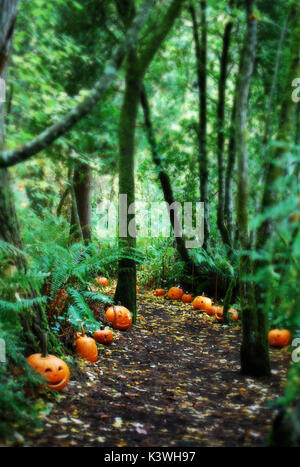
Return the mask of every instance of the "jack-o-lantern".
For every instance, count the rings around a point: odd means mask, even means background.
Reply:
[[[192,301],[192,295],[187,293],[184,293],[182,296],[182,302],[187,303],[191,303]]]
[[[269,339],[269,343],[271,346],[278,347],[282,347],[287,346],[290,342],[291,338],[291,334],[289,330],[283,329],[274,329],[270,331],[268,335]]]
[[[212,300],[208,297],[205,296],[204,293],[200,296],[198,296],[194,299],[193,304],[194,309],[198,309],[201,311],[206,311],[210,308],[212,304]]]
[[[170,288],[167,295],[170,300],[180,300],[182,298],[183,294],[183,290],[181,288],[177,287],[174,287]]]
[[[154,295],[157,296],[164,296],[166,292],[165,291],[164,289],[157,289],[154,291]]]
[[[126,330],[131,327],[132,323],[132,317],[131,313],[127,308],[120,305],[115,306],[113,305],[107,309],[105,315],[107,320],[111,323],[113,328],[115,329],[122,330],[120,331]]]
[[[109,280],[105,277],[96,277],[95,280],[100,286],[105,287],[109,285]]]
[[[96,341],[97,342],[103,344],[109,344],[114,341],[112,340],[114,339],[113,332],[109,329],[98,329],[100,330],[96,330],[94,334],[94,338]]]
[[[59,391],[63,389],[67,384],[69,380],[70,376],[70,372],[67,364],[61,359],[53,355],[49,355],[47,352],[47,337],[45,334],[43,337],[43,352],[30,355],[27,359],[28,364],[34,369],[43,375],[47,381],[47,385],[48,389],[53,390]]]
[[[90,337],[86,336],[83,324],[81,324],[82,333],[77,333],[76,340],[76,349],[77,353],[81,355],[81,357],[82,357],[91,362],[96,362],[98,358],[98,351],[96,343],[94,339]]]

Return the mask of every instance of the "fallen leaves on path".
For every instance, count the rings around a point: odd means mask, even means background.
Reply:
[[[169,301],[163,297],[153,297],[152,292],[139,296],[138,325],[123,333],[117,333],[113,344],[108,347],[100,346],[99,359],[95,365],[80,360],[82,375],[80,381],[73,378],[60,397],[60,403],[54,406],[50,415],[45,416],[45,431],[37,437],[34,433],[29,434],[24,444],[38,446],[209,446],[258,446],[264,444],[272,420],[272,411],[267,402],[276,399],[282,390],[289,358],[288,350],[271,350],[273,370],[272,377],[255,379],[242,376],[239,371],[240,325],[223,326],[201,313],[192,313],[190,304]]]

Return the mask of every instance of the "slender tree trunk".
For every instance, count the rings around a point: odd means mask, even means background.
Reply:
[[[16,212],[14,198],[8,169],[4,168],[0,170],[0,239],[15,246],[21,250],[23,247],[19,225]],[[0,0],[0,78],[5,79],[9,55],[12,43],[16,12],[18,1],[12,0]],[[36,338],[40,338],[43,324],[43,313],[40,305],[33,305],[33,312],[27,313],[20,313],[20,321],[24,330],[24,341],[29,344],[30,350],[37,350],[37,343]],[[4,103],[0,103],[0,153],[5,149],[5,137],[4,132],[5,124]],[[20,270],[26,272],[27,266],[27,262],[25,256],[21,254],[16,254],[11,260],[14,265]],[[27,294],[28,298],[36,298],[36,292],[30,286]]]
[[[218,96],[219,94],[217,110],[217,145],[218,167],[218,199],[217,222],[222,239],[225,245],[231,248],[231,237],[225,222],[224,214],[225,208],[225,168],[224,153],[225,131],[225,111],[226,99],[225,101],[228,64],[231,35],[233,24],[231,19],[226,25],[224,31],[222,53],[220,63],[220,74],[218,88]],[[230,2],[230,7],[233,8],[233,1]]]
[[[19,226],[16,213],[13,193],[11,187],[9,173],[7,169],[0,169],[0,239],[13,245],[22,250],[22,244]],[[8,60],[12,42],[18,1],[16,0],[0,0],[0,78],[6,81],[6,72]],[[0,153],[5,149],[5,114],[5,103],[0,102]],[[14,259],[15,265],[19,268],[26,269],[26,262],[24,256],[20,255],[15,255]]]
[[[230,240],[231,245],[234,245],[234,237],[233,214],[233,177],[235,166],[235,124],[236,104],[234,99],[232,108],[231,123],[229,133],[228,156],[225,179],[225,192],[224,215],[224,220],[226,227]]]
[[[76,165],[73,175],[73,187],[74,191],[73,196],[73,202],[71,223],[72,237],[78,241],[83,240],[86,245],[91,241],[91,199],[92,177],[92,172],[90,166],[84,162]],[[75,226],[75,229],[72,227]]]
[[[197,70],[197,75],[199,98],[199,126],[197,130],[199,149],[198,161],[199,167],[200,194],[201,200],[204,204],[204,240],[203,247],[207,252],[209,249],[210,224],[209,213],[208,177],[207,139],[207,75],[206,71],[207,65],[207,30],[206,7],[206,0],[201,0],[201,39],[199,38],[198,27],[199,29],[196,12],[193,4],[191,4],[190,9],[193,25],[193,31],[195,47]]]
[[[140,92],[142,81],[137,68],[136,52],[130,52],[127,62],[125,92],[119,124],[119,195],[127,195],[127,202],[128,208],[135,200],[134,161],[134,143],[137,114],[140,96]],[[119,232],[119,245],[122,257],[119,262],[117,290],[116,288],[115,300],[120,302],[132,312],[134,325],[136,321],[136,262],[129,256],[133,256],[136,245],[136,239],[133,232],[125,234]],[[134,212],[128,215],[128,224],[134,222]],[[127,219],[127,212],[119,213]]]
[[[153,31],[150,38],[138,54],[134,48],[128,55],[126,66],[126,76],[125,91],[119,124],[119,195],[126,195],[128,208],[135,201],[134,167],[134,144],[137,114],[143,80],[149,66],[164,40],[172,27],[175,20],[180,13],[184,0],[173,0],[170,5],[164,17],[157,25]],[[136,264],[134,258],[136,244],[135,229],[135,214],[133,209],[128,215],[124,213],[120,203],[119,215],[125,216],[126,222],[121,222],[123,231],[119,231],[119,245],[122,257],[119,262],[118,281],[114,299],[130,310],[133,315],[133,323],[136,324]],[[116,5],[127,29],[134,20],[134,2],[127,0],[123,2],[117,1]],[[127,230],[127,221],[131,231]],[[119,230],[120,228],[120,216],[119,218]]]
[[[151,118],[151,112],[145,88],[143,84],[141,94],[141,103],[143,110],[148,141],[151,149],[152,157],[154,163],[157,169],[158,176],[164,196],[165,201],[171,206],[175,201],[170,179],[162,165],[160,156],[158,151]],[[175,237],[177,250],[183,262],[185,263],[188,274],[192,274],[194,265],[189,255],[183,237]],[[174,232],[174,227],[177,221],[176,218],[176,211],[171,210],[169,211],[170,221]]]
[[[248,214],[248,203],[249,199],[248,188],[248,160],[246,135],[247,129],[247,112],[249,93],[255,58],[257,35],[257,22],[253,16],[254,0],[246,0],[247,28],[243,53],[237,93],[236,106],[236,151],[238,163],[238,202],[237,211],[239,231],[240,248],[244,251],[249,249]],[[240,290],[241,304],[243,315],[243,334],[241,350],[241,367],[243,373],[255,376],[266,375],[270,374],[270,368],[267,337],[267,329],[265,325],[261,326],[263,319],[259,319],[260,310],[257,309],[253,284],[244,278],[252,273],[252,265],[248,256],[243,253],[240,259]]]

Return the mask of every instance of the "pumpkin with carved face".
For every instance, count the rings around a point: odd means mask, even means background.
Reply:
[[[30,355],[27,359],[27,361],[31,367],[40,373],[46,378],[48,385],[47,384],[48,389],[60,391],[66,386],[69,380],[70,376],[70,372],[68,366],[64,361],[57,357],[53,355],[48,355],[44,356],[40,353]]]
[[[107,309],[105,314],[106,318],[111,324],[114,329],[115,329],[122,330],[120,331],[126,330],[131,327],[132,321],[132,317],[131,313],[127,308],[120,305],[116,305],[118,306],[112,306]]]
[[[194,299],[193,304],[194,309],[198,309],[201,311],[207,311],[212,305],[212,300],[208,297],[204,296],[204,292],[201,296],[198,296]]]

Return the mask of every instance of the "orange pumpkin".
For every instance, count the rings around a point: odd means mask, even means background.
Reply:
[[[102,344],[110,344],[113,340],[114,339],[113,332],[109,329],[102,329],[104,330],[98,329],[100,330],[95,331],[94,336],[95,341]]]
[[[187,303],[191,303],[192,301],[192,295],[186,293],[182,295],[182,302]]]
[[[230,307],[228,311],[229,317],[233,322],[237,321],[239,317],[238,313],[235,309],[231,307],[231,309]]]
[[[198,296],[194,299],[193,304],[194,309],[198,309],[201,311],[207,311],[212,305],[212,300],[208,297],[205,296],[204,293],[200,296]]]
[[[81,325],[82,333],[77,333],[76,344],[76,349],[79,354],[88,361],[93,362],[97,361],[98,357],[98,351],[96,343],[94,339],[90,337],[86,336],[83,324]]]
[[[157,289],[154,291],[154,295],[157,296],[164,296],[166,292],[165,291],[164,289]]]
[[[120,305],[116,305],[118,306],[112,306],[107,309],[105,315],[107,320],[111,323],[113,328],[115,329],[122,330],[120,331],[126,330],[131,327],[132,323],[132,316],[130,312],[127,308]]]
[[[216,305],[212,305],[206,309],[206,313],[211,316],[214,316],[216,314],[220,307]]]
[[[215,317],[218,322],[222,322],[223,320],[223,306],[216,306],[216,308]]]
[[[174,300],[180,300],[182,298],[183,294],[183,290],[181,288],[177,287],[173,287],[171,288],[170,288],[167,295],[169,299]]]
[[[34,369],[40,373],[44,376],[48,383],[47,385],[48,389],[59,391],[63,389],[67,384],[69,380],[70,376],[70,372],[68,366],[64,361],[57,357],[53,355],[49,355],[47,352],[47,338],[45,335],[43,338],[44,349],[43,353],[37,353],[30,355],[27,359],[28,364]]]
[[[283,329],[274,329],[270,331],[268,335],[269,339],[269,343],[271,346],[278,347],[282,347],[287,346],[290,342],[291,338],[291,334],[289,330]]]
[[[104,287],[109,285],[109,280],[105,277],[96,277],[95,280],[99,285]]]

